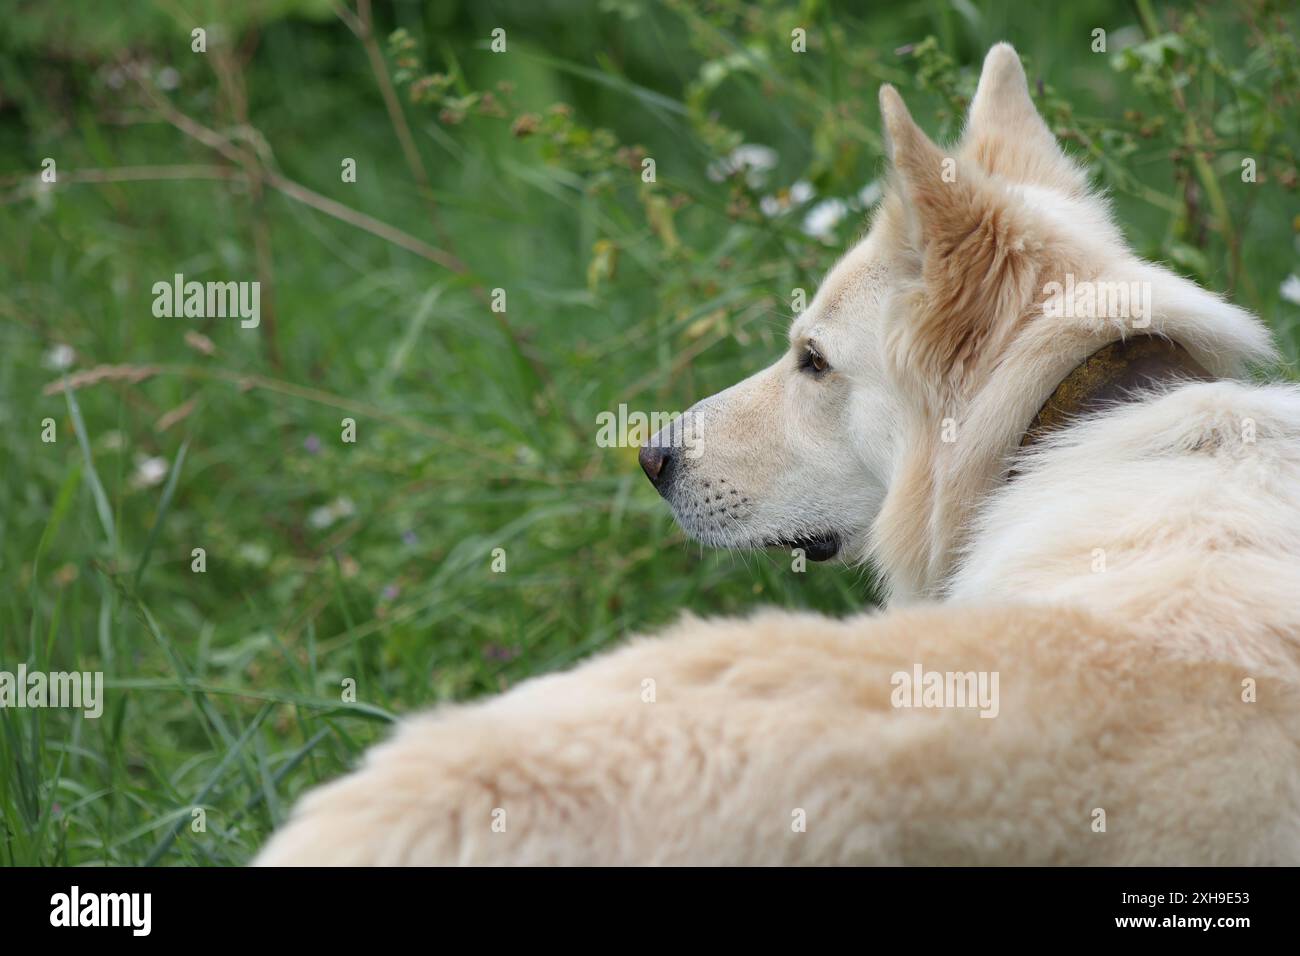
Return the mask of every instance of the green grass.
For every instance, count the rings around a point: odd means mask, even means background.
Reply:
[[[409,31],[419,61],[396,79],[430,191],[418,188],[361,43],[322,3],[257,4],[232,32],[248,59],[190,52],[188,4],[143,5],[110,25],[32,15],[0,45],[0,229],[0,420],[7,438],[0,500],[0,669],[103,670],[107,703],[98,720],[63,710],[0,710],[0,862],[7,864],[244,864],[305,788],[343,772],[397,714],[495,692],[665,623],[683,610],[737,614],[764,602],[848,613],[874,600],[866,571],[813,565],[796,575],[783,555],[717,555],[685,541],[627,450],[596,447],[596,414],[618,407],[676,411],[771,361],[781,350],[792,287],[809,289],[862,224],[849,216],[829,244],[803,234],[800,214],[765,221],[746,187],[704,173],[734,131],[779,153],[769,190],[806,177],[823,196],[850,197],[882,171],[874,89],[893,80],[933,134],[953,131],[987,44],[1010,38],[1047,82],[1043,102],[1057,124],[1107,187],[1135,244],[1262,314],[1294,361],[1300,312],[1277,291],[1295,265],[1295,59],[1257,47],[1268,13],[1211,16],[1208,41],[1148,71],[1119,71],[1087,49],[1092,27],[1136,35],[1144,7],[1094,1],[1051,12],[917,2],[861,15],[842,5],[721,5],[698,20],[684,3],[396,4],[379,8],[381,49],[393,25]],[[168,100],[279,175],[460,259],[460,273],[290,197],[231,177],[237,163],[181,132],[112,71],[141,58],[178,70]],[[263,326],[153,317],[151,285],[180,271],[188,278],[263,281]],[[446,102],[410,104],[409,83],[433,70],[450,74],[458,99],[513,81],[504,116],[440,121]],[[1205,170],[1174,157],[1185,136],[1168,90],[1176,86],[1219,133]],[[78,172],[161,166],[219,178],[86,181]],[[76,350],[70,375],[115,366],[69,391],[45,358],[60,343]],[[528,110],[557,125],[552,136],[512,137],[511,121]],[[619,145],[639,146],[657,162],[657,184],[644,184]],[[63,181],[48,194],[29,189],[44,157],[55,157]],[[1239,76],[1178,78],[1210,52]],[[1235,173],[1242,153],[1257,154],[1266,181],[1246,187]],[[806,22],[815,42],[804,57],[788,56],[789,29]],[[490,54],[486,41],[495,25],[508,29],[510,52]],[[481,294],[506,289],[505,316],[490,312]],[[137,481],[147,458],[165,462],[155,481]],[[357,159],[357,183],[340,182],[341,158]],[[929,35],[937,44],[912,56],[894,51]],[[343,418],[356,420],[357,442],[341,442]],[[211,355],[186,342],[187,331],[208,337]],[[205,549],[206,572],[191,571],[193,548]],[[1178,21],[1157,4],[1157,33]],[[54,419],[58,441],[41,442],[44,419]],[[567,120],[546,112],[558,100],[573,106]],[[496,548],[505,549],[506,573],[491,570]]]

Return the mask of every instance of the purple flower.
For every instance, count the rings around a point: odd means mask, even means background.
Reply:
[[[321,443],[319,438],[315,434],[311,434],[304,440],[304,449],[310,454],[317,454],[321,448]]]
[[[396,599],[400,593],[400,588],[394,584],[390,584],[385,586],[382,592],[382,596],[385,601],[392,601]]]
[[[412,547],[416,545],[418,541],[418,538],[413,530],[407,529],[409,530],[404,531],[401,537],[404,544]]]

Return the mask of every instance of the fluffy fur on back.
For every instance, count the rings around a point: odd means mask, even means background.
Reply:
[[[1240,703],[1239,670],[1227,664],[1200,665],[1161,654],[1133,632],[1064,607],[984,606],[955,613],[940,607],[838,620],[770,611],[745,620],[686,620],[664,635],[639,640],[568,673],[536,679],[488,703],[451,707],[407,721],[391,741],[372,750],[359,772],[310,795],[260,858],[261,864],[501,864],[1278,863],[1298,859],[1297,830],[1259,802],[1265,794],[1296,793],[1295,751],[1295,687],[1274,684],[1258,705]],[[891,703],[891,676],[918,662],[931,669],[1001,672],[999,716],[986,720],[969,710],[898,710]],[[644,680],[655,680],[656,701],[643,700]],[[1106,832],[1093,830],[1097,809],[1105,811]]]

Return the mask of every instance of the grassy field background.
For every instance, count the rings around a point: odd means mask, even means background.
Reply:
[[[332,4],[326,0],[98,4],[48,0],[6,10],[0,47],[0,418],[6,438],[0,500],[0,670],[100,670],[107,676],[102,717],[66,710],[0,709],[0,864],[244,864],[305,788],[341,773],[398,713],[498,691],[666,622],[683,610],[733,614],[766,602],[846,614],[874,601],[867,571],[818,565],[794,574],[788,555],[717,555],[685,541],[636,464],[635,449],[598,446],[597,415],[614,410],[675,411],[759,368],[780,353],[794,288],[809,290],[861,228],[883,172],[875,89],[893,81],[932,135],[953,135],[988,44],[1007,38],[1022,52],[1044,114],[1114,199],[1135,246],[1261,314],[1279,334],[1289,377],[1300,345],[1297,16],[1292,4],[1197,5],[1088,1],[1066,4],[543,1]],[[262,282],[262,323],[154,317],[152,285],[179,272],[188,279]],[[192,51],[193,28],[206,28],[206,53]],[[55,160],[56,183],[39,181],[45,159]],[[343,418],[356,421],[356,442],[342,441]],[[491,311],[493,289],[505,290],[506,312]],[[1256,162],[1256,181],[1242,182],[1242,159]],[[806,53],[791,50],[794,30],[806,30]]]

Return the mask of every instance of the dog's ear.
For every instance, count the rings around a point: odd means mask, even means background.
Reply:
[[[1009,43],[997,43],[986,55],[976,93],[970,105],[960,152],[988,172],[1018,183],[1029,183],[1054,187],[1076,195],[1087,190],[1086,176],[1063,152],[1033,103],[1025,73],[1018,55]]]
[[[919,363],[927,379],[962,389],[983,359],[994,359],[1000,342],[1033,296],[1041,251],[1021,201],[972,162],[946,154],[916,125],[896,89],[886,84],[880,90],[880,105],[911,246],[920,254],[921,279],[910,304],[911,319],[897,327],[895,343],[901,360]]]

